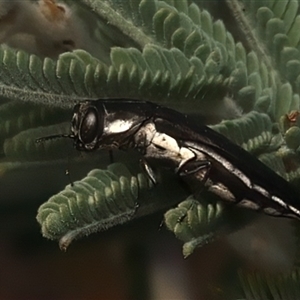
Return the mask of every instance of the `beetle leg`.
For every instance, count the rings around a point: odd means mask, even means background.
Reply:
[[[195,174],[199,172],[199,171],[203,171],[205,172],[203,177],[202,179],[203,185],[207,181],[211,167],[211,162],[207,160],[201,160],[201,161],[194,159],[190,160],[189,160],[182,165],[181,165],[177,171],[178,172],[180,176],[185,176]]]
[[[187,216],[188,215],[187,211],[188,211],[192,210],[195,204],[193,201],[189,206],[186,212],[184,212],[181,216],[178,217],[177,222],[178,223],[182,223]]]
[[[202,176],[201,181],[202,185],[201,185],[195,189],[197,190],[194,192],[194,197],[199,200],[199,197],[203,190],[204,186],[206,183],[209,177],[211,166],[211,162],[207,160],[197,160],[193,159],[186,162],[179,168],[179,175],[184,176],[193,175],[194,173],[197,177],[197,172],[198,174],[199,172],[198,176]]]
[[[153,170],[149,164],[145,159],[141,159],[140,162],[140,164],[143,170],[144,170],[148,177],[155,186],[158,182],[157,181],[157,177]]]

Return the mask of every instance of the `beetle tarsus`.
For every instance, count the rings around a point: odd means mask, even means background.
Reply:
[[[209,161],[201,161],[193,160],[187,162],[180,167],[178,171],[179,175],[182,176],[194,175],[197,177],[202,177],[201,179],[202,185],[200,185],[194,193],[195,198],[198,199],[203,190],[204,187],[209,177],[210,172],[211,168],[211,162]],[[204,171],[204,174],[200,174],[201,172],[203,173]],[[200,172],[199,173],[199,174],[196,173]]]

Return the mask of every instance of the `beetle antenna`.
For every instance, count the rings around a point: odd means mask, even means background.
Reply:
[[[73,139],[74,137],[74,135],[70,134],[56,134],[58,135],[53,135],[39,138],[35,140],[36,143],[40,143],[45,141],[50,140],[62,138],[69,138]]]

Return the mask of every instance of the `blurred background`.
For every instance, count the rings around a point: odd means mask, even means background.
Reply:
[[[50,241],[43,238],[40,233],[40,229],[34,217],[39,204],[26,206],[15,208],[11,207],[1,208],[0,225],[1,230],[0,249],[0,299],[179,299],[224,299],[223,292],[217,290],[223,269],[228,267],[228,258],[232,258],[229,248],[220,243],[214,243],[196,251],[192,256],[184,260],[181,251],[181,243],[168,231],[164,227],[160,228],[163,214],[142,218],[124,226],[120,226],[106,232],[95,234],[74,242],[65,253],[59,250],[57,242]]]
[[[276,273],[288,270],[292,267],[297,250],[294,231],[290,221],[263,216],[257,218],[254,223],[229,236],[198,249],[188,259],[184,259],[182,253],[182,243],[161,225],[165,211],[133,221],[127,224],[75,241],[65,253],[60,250],[56,241],[50,241],[42,237],[36,218],[36,213],[39,206],[71,181],[63,172],[70,167],[72,180],[82,178],[95,166],[86,162],[68,166],[66,161],[59,163],[40,161],[35,164],[36,156],[32,154],[32,164],[23,165],[17,173],[13,171],[19,166],[11,164],[12,170],[0,179],[0,300],[39,299],[118,299],[123,300],[188,299],[207,300],[242,299],[243,287],[239,279],[239,269],[251,271],[256,270]],[[0,40],[15,48],[19,48],[38,55],[56,57],[61,53],[75,48],[77,40],[61,39],[63,44],[52,43],[53,49],[48,46],[49,36],[55,41],[58,36],[56,27],[45,36],[44,31],[35,24],[26,28],[41,38],[42,43],[30,43],[28,39],[12,38],[12,28],[17,32],[25,26],[13,23],[12,15],[15,4],[19,8],[20,16],[27,12],[18,4],[30,1],[10,1],[0,0],[0,18],[5,17],[7,21],[1,29]],[[243,42],[246,51],[250,50],[247,38],[238,27],[236,22],[224,1],[196,1],[201,8],[208,9],[215,20],[221,18],[236,40]],[[98,57],[109,58],[109,51],[102,53],[101,47],[95,47],[94,41],[80,40],[77,17],[72,24],[77,35],[71,37],[79,39],[78,47],[87,46],[87,50],[97,50]],[[51,0],[43,0],[44,5],[49,7],[48,13],[59,15],[69,11]],[[8,164],[20,160],[9,160],[2,152],[0,175],[3,175]],[[95,28],[88,12],[85,19],[91,22],[89,30]],[[109,160],[107,156],[103,165],[95,164],[97,168],[106,167]],[[5,62],[9,68],[9,50]],[[101,33],[110,34],[103,26]],[[49,29],[49,23],[43,23],[45,28]],[[21,146],[20,155],[26,154]],[[58,153],[65,158],[68,154],[66,149],[66,154]],[[113,45],[122,45],[124,40]],[[21,83],[12,77],[12,82]],[[31,9],[27,17],[32,18]],[[33,24],[25,20],[25,25]],[[116,38],[112,34],[108,40]],[[7,127],[6,123],[2,127],[7,131]],[[284,92],[281,97],[287,97]],[[215,113],[216,107],[212,106]],[[36,137],[32,136],[33,142]],[[284,19],[289,22],[289,18]]]
[[[68,184],[68,179],[62,168],[55,171],[48,167],[46,171],[39,167],[34,177],[27,176],[28,183],[18,179],[18,186],[9,185],[9,181],[6,182],[6,189],[25,193],[21,202],[11,198],[10,203],[4,202],[0,205],[0,299],[118,299],[122,300],[149,299],[193,299],[204,300],[239,299],[243,292],[237,270],[261,270],[275,273],[291,269],[296,251],[296,244],[290,220],[261,216],[248,226],[224,238],[198,249],[185,260],[182,254],[182,242],[176,239],[172,233],[162,226],[163,212],[141,218],[124,225],[115,227],[105,232],[101,232],[73,242],[66,252],[60,251],[57,241],[50,241],[42,237],[39,226],[35,219],[37,209],[51,194],[47,195],[47,186],[51,191],[51,182],[47,181],[47,176],[56,176],[61,185]],[[35,199],[30,190],[36,191],[36,186],[43,188],[45,198]]]

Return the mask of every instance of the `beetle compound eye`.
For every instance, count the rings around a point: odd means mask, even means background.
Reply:
[[[80,129],[80,137],[81,141],[85,144],[88,144],[94,141],[97,136],[102,134],[103,128],[99,128],[102,126],[99,126],[99,121],[97,116],[97,112],[94,108],[90,108],[85,115],[81,124]]]

